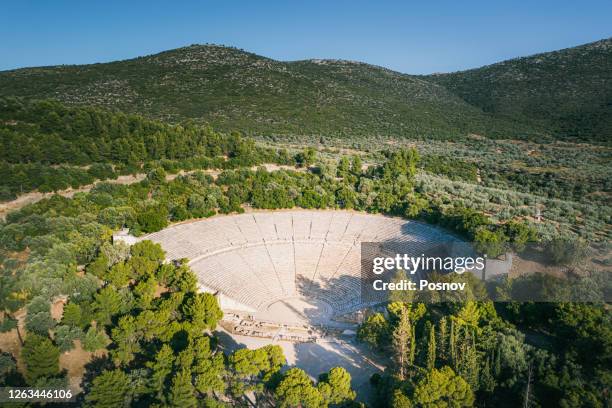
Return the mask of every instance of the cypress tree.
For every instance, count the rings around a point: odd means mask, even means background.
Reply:
[[[414,365],[416,352],[416,329],[415,325],[411,325],[411,329],[410,346],[409,364],[410,366]]]
[[[447,348],[448,340],[448,324],[447,326],[448,321],[446,316],[441,318],[439,324],[438,339],[437,343],[438,349],[438,357],[442,362],[447,362],[448,358],[448,352]]]
[[[470,344],[470,335],[467,326],[461,326],[462,330],[460,329],[455,340],[456,344],[456,363],[459,368],[459,372],[465,375],[465,372],[461,370],[464,366],[466,356],[467,356]]]
[[[501,354],[499,350],[495,348],[494,353],[495,358],[494,361],[494,365],[493,369],[494,377],[498,379],[501,373]]]
[[[356,175],[360,175],[362,172],[362,161],[360,156],[358,155],[354,155],[353,158],[351,167],[351,171]]]
[[[492,393],[495,387],[495,381],[492,374],[491,363],[491,356],[486,358],[484,366],[481,372],[479,384],[479,388],[483,391],[488,393]]]
[[[435,367],[436,357],[436,346],[435,327],[432,325],[430,328],[428,347],[427,358],[427,369],[430,370]]]
[[[455,324],[454,319],[451,318],[450,332],[449,345],[449,352],[450,362],[453,367],[457,366],[456,365],[456,359],[455,328]]]
[[[473,333],[470,333],[466,326],[464,329],[465,336],[464,343],[463,349],[464,348],[463,354],[461,360],[461,372],[463,377],[470,385],[475,392],[478,388],[479,382],[479,368],[477,352]]]
[[[407,367],[410,363],[411,347],[411,343],[412,329],[410,320],[408,315],[408,311],[402,306],[397,326],[393,332],[392,337],[392,342],[394,354],[394,359],[397,365],[398,375],[401,380],[406,380],[406,375]]]
[[[461,326],[456,329],[455,342],[455,356],[453,364],[453,369],[459,374],[465,377],[466,374],[465,369],[465,359],[467,355],[468,351],[469,343],[469,335],[466,326]]]

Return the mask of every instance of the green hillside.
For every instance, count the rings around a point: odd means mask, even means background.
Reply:
[[[606,141],[612,134],[612,40],[608,39],[578,47],[517,59],[463,72],[425,76],[413,76],[362,63],[338,60],[316,60],[280,62],[233,48],[210,45],[196,45],[129,60],[99,64],[30,68],[0,72],[0,96],[57,99],[65,103],[109,108],[171,122],[180,122],[187,119],[208,123],[221,131],[238,130],[251,135],[297,135],[342,137],[453,138],[474,134],[497,138],[546,140],[551,138],[571,140]]]
[[[471,104],[498,117],[506,117],[536,124],[560,136],[586,140],[609,140],[612,136],[612,38],[576,47],[510,60],[476,69],[454,73],[428,76],[423,78],[442,85]]]
[[[180,126],[147,119],[137,115],[128,115],[118,112],[107,112],[94,107],[67,107],[55,101],[24,101],[18,98],[0,98],[0,201],[13,199],[19,194],[34,190],[45,192],[61,190],[93,183],[97,179],[114,179],[119,175],[131,174],[147,170],[150,165],[163,166],[168,170],[195,168],[233,168],[239,166],[248,166],[265,162],[279,162],[286,165],[290,157],[278,158],[274,150],[254,146],[253,140],[245,140],[236,133],[226,135],[213,131],[210,127],[188,124]]]
[[[267,135],[380,136],[389,137],[454,137],[471,133],[508,137],[517,137],[534,134],[533,129],[511,120],[497,120],[447,91],[444,87],[419,77],[402,74],[378,67],[361,63],[331,60],[315,60],[292,62],[280,62],[228,47],[195,45],[150,56],[110,63],[76,66],[62,66],[22,69],[0,73],[0,95],[56,99],[69,104],[96,105],[174,122],[189,119],[211,123],[218,130],[240,130],[248,134]]]

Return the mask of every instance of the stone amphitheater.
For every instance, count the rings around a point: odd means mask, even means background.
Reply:
[[[248,314],[252,319],[287,324],[304,324],[333,326],[341,316],[386,300],[382,298],[363,298],[360,283],[360,260],[361,242],[408,241],[415,255],[420,255],[431,242],[454,240],[452,236],[423,223],[385,216],[346,211],[291,210],[287,211],[251,212],[239,215],[221,216],[174,225],[161,231],[142,237],[161,244],[170,260],[187,258],[192,269],[198,277],[201,290],[216,293],[224,311],[236,311]]]

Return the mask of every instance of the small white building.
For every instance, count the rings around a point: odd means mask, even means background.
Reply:
[[[128,228],[124,228],[119,231],[113,234],[112,238],[113,242],[114,243],[119,242],[123,242],[129,246],[135,244],[139,241],[138,238],[130,234]]]

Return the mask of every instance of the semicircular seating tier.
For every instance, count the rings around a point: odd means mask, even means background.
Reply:
[[[329,305],[333,315],[341,315],[385,300],[381,298],[363,299],[360,285],[361,263],[361,242],[408,242],[414,256],[421,255],[432,242],[457,241],[454,237],[437,228],[418,222],[398,218],[347,211],[322,211],[292,210],[290,211],[254,212],[237,215],[221,216],[174,225],[161,231],[141,237],[161,244],[169,260],[187,258],[192,269],[197,276],[202,290],[222,294],[231,301],[224,306],[232,309],[252,311],[265,311],[268,306],[280,300],[299,297],[314,298]]]

